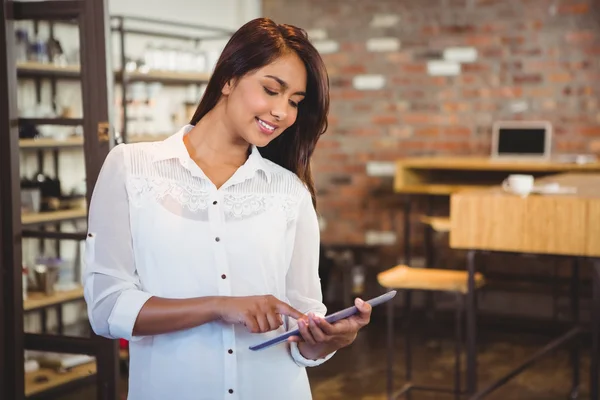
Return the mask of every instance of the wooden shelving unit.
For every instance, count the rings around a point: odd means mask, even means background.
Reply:
[[[28,297],[24,300],[23,305],[24,311],[30,311],[38,309],[66,303],[73,301],[78,300],[83,298],[83,287],[78,287],[78,288],[66,291],[56,291],[53,295],[49,296],[41,292],[28,292]]]
[[[3,339],[0,343],[0,397],[15,400],[51,398],[61,398],[66,392],[84,384],[95,386],[95,399],[118,399],[118,375],[115,369],[119,355],[116,341],[89,334],[78,336],[64,334],[63,304],[81,300],[84,294],[81,287],[68,291],[59,291],[49,297],[41,293],[30,292],[27,299],[23,301],[22,285],[23,237],[40,239],[39,252],[43,255],[46,240],[53,240],[56,247],[56,256],[62,257],[60,240],[71,240],[77,242],[76,249],[86,236],[84,232],[62,232],[59,223],[87,218],[87,208],[80,208],[30,214],[22,214],[19,196],[22,180],[20,164],[22,151],[37,152],[38,170],[47,173],[44,162],[50,152],[54,157],[53,172],[62,171],[57,160],[61,149],[80,147],[83,154],[86,188],[86,199],[89,204],[94,182],[112,145],[98,136],[99,127],[113,126],[111,90],[98,82],[105,82],[112,72],[105,69],[110,62],[106,52],[110,38],[109,17],[106,13],[105,0],[48,0],[31,2],[19,1],[10,2],[9,11],[0,12],[0,31],[5,32],[5,45],[0,50],[0,64],[6,66],[5,73],[0,75],[0,86],[8,90],[0,100],[0,190],[2,210],[0,253],[0,291],[4,300],[0,303]],[[39,28],[47,30],[49,39],[57,39],[54,27],[59,24],[77,25],[78,46],[80,51],[80,65],[61,66],[50,64],[16,63],[15,56],[16,21],[28,21],[37,35]],[[65,80],[81,83],[81,114],[74,118],[19,118],[17,102],[19,83],[23,78],[34,82],[35,102],[41,106],[47,99],[45,88],[49,86],[50,104],[57,115],[58,86]],[[96,361],[71,368],[64,372],[45,367],[27,374],[23,369],[25,350],[66,354],[89,354]],[[80,127],[84,137],[69,137],[64,140],[42,139],[20,139],[20,128],[28,125]],[[26,332],[24,328],[24,315],[30,313],[39,314],[42,323],[39,332]],[[58,333],[49,332],[46,314],[53,309],[57,312]]]
[[[60,222],[65,221],[77,219],[86,218],[87,216],[87,209],[81,209],[63,210],[34,213],[22,214],[21,221],[23,226],[27,226],[39,224]]]
[[[64,372],[59,372],[53,369],[47,368],[40,368],[39,370],[25,374],[25,396],[29,397],[49,391],[68,384],[80,383],[84,383],[89,380],[94,379],[97,371],[96,362],[91,362],[74,367]]]

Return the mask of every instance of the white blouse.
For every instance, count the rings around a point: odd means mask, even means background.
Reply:
[[[244,326],[214,322],[178,332],[143,337],[131,335],[139,311],[150,297],[183,298],[206,296],[245,296],[271,294],[302,312],[325,315],[318,272],[319,250],[319,226],[309,191],[296,175],[261,156],[255,146],[247,160],[221,188],[217,189],[190,157],[182,138],[193,127],[189,125],[162,142],[117,145],[107,156],[98,178],[90,204],[84,280],[85,294],[91,326],[97,334],[110,338],[124,338],[130,341],[129,399],[138,400],[217,400],[304,400],[312,398],[305,367],[319,365],[334,354],[319,360],[307,360],[299,352],[296,344],[281,344],[259,351],[251,351],[248,347],[295,327],[297,322],[290,317],[278,331],[261,334],[248,333]]]

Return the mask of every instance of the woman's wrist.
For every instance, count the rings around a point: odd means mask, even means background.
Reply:
[[[335,349],[329,349],[327,345],[324,343],[312,345],[306,342],[298,342],[298,349],[301,355],[305,358],[309,360],[316,360],[321,359],[325,357],[329,354],[335,351]]]

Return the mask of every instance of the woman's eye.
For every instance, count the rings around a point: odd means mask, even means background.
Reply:
[[[295,101],[290,101],[290,105],[295,108],[299,107],[298,106],[298,103],[294,102]]]
[[[269,95],[272,96],[278,95],[277,94],[277,93],[265,87],[263,87],[265,92]]]

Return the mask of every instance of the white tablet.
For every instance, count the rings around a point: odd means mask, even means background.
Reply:
[[[266,341],[250,347],[249,348],[254,351],[261,350],[276,344],[284,342],[291,336],[301,335],[298,329],[294,329],[294,330],[286,332]],[[324,318],[327,322],[332,323],[351,316],[359,312],[356,306],[352,306],[343,310],[339,311]],[[394,290],[367,301],[372,307],[374,307],[390,300],[396,295],[396,291]]]

